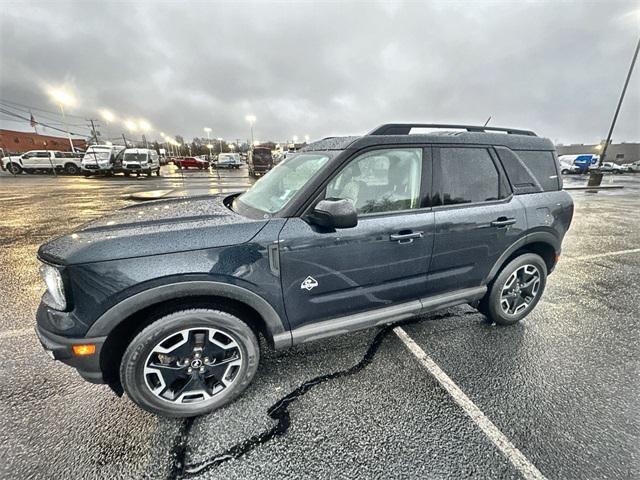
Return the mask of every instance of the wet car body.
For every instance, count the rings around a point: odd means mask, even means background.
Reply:
[[[174,159],[174,164],[180,169],[196,168],[199,169],[208,169],[211,163],[207,160],[205,160],[195,157],[182,157]]]
[[[44,347],[56,358],[75,367],[89,381],[109,384],[120,393],[119,361],[128,342],[144,325],[145,320],[163,310],[215,302],[245,316],[275,349],[404,319],[448,306],[483,301],[502,268],[520,254],[535,254],[544,261],[546,270],[551,273],[561,252],[561,243],[573,216],[573,202],[563,189],[553,146],[549,140],[517,131],[506,134],[472,130],[458,135],[405,135],[403,126],[391,125],[363,137],[332,138],[312,144],[273,169],[274,179],[297,162],[308,156],[322,158],[321,168],[293,193],[283,208],[273,213],[260,212],[238,200],[239,194],[207,196],[157,201],[129,207],[41,246],[39,259],[59,272],[66,297],[65,308],[53,308],[47,292],[37,312],[37,333]],[[325,191],[340,171],[361,156],[407,148],[420,153],[422,173],[418,203],[413,210],[358,214],[357,221],[330,229],[315,217]],[[454,204],[443,193],[443,158],[447,149],[474,148],[483,151],[495,166],[501,197],[476,204]],[[543,173],[526,167],[523,159],[533,151],[548,159]],[[94,344],[97,352],[85,357],[73,356],[73,345]],[[340,208],[348,207],[344,200],[337,201]]]

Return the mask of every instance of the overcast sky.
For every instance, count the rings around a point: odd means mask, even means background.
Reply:
[[[121,118],[144,118],[154,126],[153,139],[161,132],[185,137],[204,136],[203,127],[212,127],[214,136],[229,139],[249,137],[246,114],[256,115],[255,137],[260,140],[282,140],[309,135],[314,139],[330,135],[365,133],[380,123],[411,121],[481,124],[492,115],[491,125],[527,128],[559,142],[595,143],[606,135],[640,31],[639,2],[556,2],[459,1],[455,2],[227,2],[43,2],[2,2],[0,17],[0,100],[52,111],[56,109],[46,94],[47,86],[65,85],[77,96],[78,104],[69,110],[72,130],[86,132],[84,118],[99,118],[99,109],[108,108]],[[615,141],[640,141],[640,66],[635,72],[613,137]],[[29,130],[28,122],[11,122],[6,114],[0,114],[0,127]],[[60,124],[53,114],[33,109],[35,119]],[[120,121],[101,131],[117,136],[123,128]]]

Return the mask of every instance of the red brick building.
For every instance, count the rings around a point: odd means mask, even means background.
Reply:
[[[58,137],[38,134],[34,133],[6,130],[0,129],[0,147],[4,150],[5,154],[14,153],[23,153],[30,150],[41,150],[45,149],[65,151],[70,151],[71,148],[67,137]],[[74,147],[85,150],[87,145],[85,140],[72,138]]]

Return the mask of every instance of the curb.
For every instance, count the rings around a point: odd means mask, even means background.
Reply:
[[[602,185],[600,186],[566,186],[562,189],[567,190],[588,190],[593,191],[609,189],[622,189],[625,187],[621,185]]]

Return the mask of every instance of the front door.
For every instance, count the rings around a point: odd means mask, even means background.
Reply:
[[[524,209],[517,198],[513,196],[497,158],[485,147],[456,147],[434,148],[434,206],[436,229],[433,255],[429,274],[428,293],[433,294],[480,286],[501,254],[521,236],[526,228],[526,220]]]
[[[345,198],[353,201],[358,211],[358,225],[352,228],[327,231],[310,224],[301,218],[289,218],[280,234],[279,243],[281,276],[287,314],[291,327],[296,328],[309,323],[414,300],[423,296],[433,243],[434,215],[430,208],[423,208],[423,200],[427,184],[431,182],[422,172],[430,172],[430,159],[421,148],[399,148],[370,151],[357,156],[335,175],[326,188],[323,198]]]

